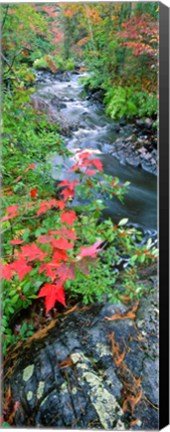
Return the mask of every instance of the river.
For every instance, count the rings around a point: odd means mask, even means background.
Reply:
[[[113,144],[116,139],[121,136],[127,137],[131,134],[132,128],[132,124],[117,128],[117,124],[107,116],[105,114],[102,104],[88,97],[80,80],[85,74],[69,74],[66,78],[61,80],[57,78],[50,79],[50,75],[39,72],[36,94],[45,100],[49,102],[54,114],[59,113],[64,122],[73,125],[71,136],[64,138],[66,147],[75,154],[77,149],[88,149],[93,151],[101,159],[106,173],[119,178],[121,182],[130,181],[130,185],[123,204],[122,204],[115,198],[106,202],[106,206],[105,215],[109,216],[116,222],[123,217],[127,217],[130,223],[139,227],[146,233],[152,236],[156,235],[157,223],[157,180],[156,176],[138,167],[136,168],[129,165],[123,165],[113,156],[109,153]],[[57,155],[52,159],[52,176],[57,179],[58,177],[58,170],[57,166],[59,159]],[[66,160],[65,166],[62,171],[60,178],[64,177],[66,169],[70,167]],[[43,82],[38,80],[43,77]]]

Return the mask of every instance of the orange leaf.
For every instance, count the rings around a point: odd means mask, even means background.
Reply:
[[[116,313],[110,317],[105,317],[105,319],[110,321],[119,320],[124,320],[129,319],[134,320],[136,317],[136,312],[138,308],[139,304],[139,302],[137,301],[132,308],[133,309],[131,309],[125,313],[124,314]]]

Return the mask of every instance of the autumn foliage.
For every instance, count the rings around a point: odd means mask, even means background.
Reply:
[[[58,184],[61,189],[62,200],[57,200],[53,198],[49,199],[36,201],[35,199],[38,194],[38,188],[31,189],[30,196],[34,201],[30,203],[29,207],[33,212],[35,209],[37,219],[43,217],[48,211],[53,211],[57,212],[59,221],[61,225],[58,230],[48,230],[47,234],[39,236],[35,242],[23,245],[23,239],[13,239],[9,242],[15,247],[14,260],[2,265],[2,277],[8,281],[17,276],[20,281],[34,270],[35,266],[38,268],[38,273],[43,273],[45,278],[50,281],[43,284],[37,297],[45,297],[46,314],[55,306],[56,300],[66,306],[64,289],[64,285],[67,280],[75,278],[75,264],[78,258],[82,260],[85,257],[96,257],[101,248],[100,247],[102,241],[97,241],[95,244],[88,247],[80,247],[80,252],[76,252],[71,256],[68,252],[74,248],[77,237],[74,225],[77,220],[76,212],[68,208],[67,203],[70,198],[73,198],[78,181],[70,182],[68,179]],[[96,169],[102,171],[102,165],[99,159],[89,159],[90,153],[81,152],[79,156],[79,162],[72,168],[75,170],[85,168],[87,173],[89,172],[89,167],[93,166],[95,169],[91,172],[96,175]],[[2,217],[2,222],[12,220],[21,215],[23,210],[20,206],[14,205],[6,208],[6,216]],[[25,169],[25,173],[30,169],[34,169],[34,165]],[[46,249],[43,250],[44,245],[46,245]]]
[[[4,128],[2,135],[3,145],[3,161],[2,166],[3,184],[1,194],[2,204],[1,232],[3,239],[1,273],[4,288],[1,295],[4,311],[2,326],[4,334],[4,353],[8,346],[20,338],[22,332],[15,327],[15,320],[25,308],[33,307],[35,303],[45,304],[45,320],[49,317],[60,304],[60,309],[68,307],[81,298],[85,303],[101,300],[103,295],[107,295],[111,301],[126,299],[140,295],[142,288],[136,293],[136,264],[155,259],[156,253],[149,245],[138,250],[133,240],[135,236],[140,239],[140,234],[127,227],[116,225],[110,220],[99,222],[104,206],[102,200],[95,197],[107,196],[111,200],[113,195],[122,200],[129,183],[121,184],[118,178],[113,179],[104,174],[102,162],[87,151],[80,151],[70,171],[74,174],[76,181],[64,180],[55,185],[49,173],[50,168],[46,161],[54,154],[70,156],[61,138],[58,125],[45,115],[44,110],[30,102],[35,89],[31,87],[35,79],[35,69],[46,69],[54,76],[57,71],[71,71],[76,67],[80,72],[91,71],[91,75],[84,77],[86,87],[102,89],[106,111],[112,118],[136,115],[155,115],[156,110],[158,29],[157,20],[157,5],[152,2],[142,5],[142,2],[136,3],[95,2],[97,3],[7,4],[2,5],[3,114]],[[115,289],[117,274],[112,265],[111,257],[118,262],[120,250],[122,254],[129,255],[134,272],[124,272],[124,292]],[[83,204],[77,208],[73,206],[74,197],[84,199]],[[31,335],[26,327],[26,336]]]

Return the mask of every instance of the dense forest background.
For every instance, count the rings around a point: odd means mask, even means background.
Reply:
[[[115,195],[122,200],[129,183],[120,184],[119,180],[103,174],[106,183],[100,183],[100,176],[103,168],[101,161],[87,153],[82,154],[74,170],[80,174],[82,182],[70,182],[66,180],[58,185],[58,190],[50,175],[49,156],[54,153],[68,156],[59,127],[55,122],[51,122],[45,112],[35,107],[31,101],[36,85],[36,74],[38,70],[48,71],[52,74],[79,71],[91,72],[84,79],[84,85],[88,88],[102,90],[106,113],[114,120],[124,117],[130,121],[135,117],[152,117],[156,129],[158,108],[157,91],[158,61],[158,2],[131,2],[125,3],[108,2],[104,3],[1,4],[2,48],[1,56],[3,77],[2,88],[3,145],[2,172],[2,206],[1,233],[3,237],[2,264],[2,276],[4,280],[4,288],[1,294],[4,312],[3,316],[4,354],[10,345],[28,337],[49,319],[56,302],[61,309],[67,305],[73,306],[79,297],[86,303],[100,299],[104,292],[113,301],[126,301],[142,296],[144,287],[135,285],[138,278],[138,264],[143,265],[155,259],[157,253],[150,240],[139,249],[134,242],[134,236],[140,240],[141,233],[126,227],[126,218],[117,225],[110,220],[98,222],[103,208],[101,203],[94,198],[91,205],[78,210],[70,209],[69,205],[75,193],[91,197],[92,191],[101,189],[111,197]],[[120,249],[122,254],[129,254],[132,264],[121,276],[124,281],[124,290],[112,289],[117,277],[112,268],[111,255],[118,261]],[[33,311],[28,319],[23,319],[26,309]],[[44,308],[44,302],[41,297],[45,298],[45,309],[39,318],[39,307]]]
[[[105,93],[106,112],[113,118],[136,115],[142,116],[146,115],[151,116],[157,114],[158,37],[158,2],[131,2],[125,3],[108,2],[104,3],[75,3],[70,4],[62,3],[38,5],[30,4],[23,6],[18,4],[12,6],[8,5],[2,7],[3,17],[2,25],[3,35],[2,45],[4,66],[4,82],[12,80],[21,83],[35,81],[31,68],[50,70],[54,73],[59,70],[74,70],[75,65],[83,65],[93,73],[89,79],[89,85],[95,87],[101,87]]]

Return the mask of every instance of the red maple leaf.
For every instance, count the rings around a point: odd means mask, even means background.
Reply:
[[[73,190],[69,188],[65,188],[61,193],[62,196],[63,194],[64,200],[68,200],[66,199],[70,198],[74,197],[74,190]]]
[[[41,235],[37,238],[37,242],[43,244],[50,243],[51,239],[51,237],[52,236],[48,235],[44,234],[46,235]]]
[[[1,268],[1,278],[3,278],[9,281],[12,277],[12,271],[11,264],[7,264],[9,263],[2,265]]]
[[[74,190],[75,186],[80,183],[78,181],[74,181],[72,182],[67,179],[63,181],[58,184],[59,187],[67,187],[71,190]]]
[[[43,213],[45,213],[49,210],[49,206],[47,201],[42,201],[40,204],[39,208],[37,212],[37,214],[38,216]]]
[[[82,247],[80,248],[81,250],[80,254],[77,256],[86,257],[88,256],[95,257],[97,256],[95,255],[103,249],[98,247],[104,242],[100,240],[98,241],[94,244],[88,247]]]
[[[1,220],[1,222],[4,222],[13,218],[17,216],[18,214],[17,213],[13,214],[15,213],[12,214],[8,216],[4,216]]]
[[[27,245],[21,247],[21,252],[20,256],[23,257],[27,257],[28,261],[32,261],[36,259],[40,260],[41,262],[46,257],[47,253],[44,252],[34,243]]]
[[[29,165],[24,171],[25,172],[26,172],[31,169],[32,169],[32,170],[36,168],[36,165],[34,164]]]
[[[91,162],[99,171],[102,171],[103,169],[103,165],[99,159],[92,159]]]
[[[56,207],[57,207],[61,210],[63,210],[65,208],[65,204],[62,200],[50,199],[48,202],[49,208]]]
[[[8,215],[10,215],[17,212],[17,211],[19,207],[17,205],[13,205],[8,207],[7,208],[6,210]]]
[[[1,221],[5,221],[15,217],[18,216],[18,208],[20,208],[16,205],[12,205],[12,206],[7,207],[6,212],[7,210],[7,216],[4,216],[1,220]]]
[[[80,153],[79,153],[78,157],[81,159],[86,159],[90,157],[91,155],[91,153],[87,151],[85,151]]]
[[[75,277],[74,268],[66,265],[65,264],[61,264],[59,268],[58,266],[57,273],[56,271],[58,278],[59,276],[59,281],[58,281],[62,286],[66,281],[66,280],[70,279],[74,280]]]
[[[23,240],[18,239],[14,240],[16,239],[10,241],[10,243],[14,245],[19,245],[23,243]]]
[[[73,165],[71,169],[67,171],[70,172],[80,170],[80,165],[78,161],[77,163]]]
[[[86,170],[86,174],[91,175],[89,176],[94,175],[96,174],[96,171],[88,169]]]
[[[66,262],[68,260],[68,256],[66,252],[64,251],[66,250],[62,250],[58,249],[59,250],[55,250],[52,257],[53,260],[52,263],[56,263],[57,261],[57,263],[62,261]]]
[[[71,211],[63,212],[60,219],[62,223],[66,223],[66,224],[71,226],[74,222],[75,221],[77,220],[77,217],[74,211],[73,210],[69,210]]]
[[[57,240],[56,239],[52,239],[51,241],[51,245],[52,244],[54,248],[65,250],[70,249],[74,247],[74,244],[70,243],[65,239],[63,238],[61,238]]]
[[[46,283],[41,289],[38,295],[38,297],[46,297],[45,299],[46,313],[47,313],[54,307],[56,300],[65,306],[66,306],[65,299],[64,289],[62,285],[55,283],[57,284],[54,284]]]
[[[35,198],[37,196],[38,190],[39,189],[35,188],[30,190],[30,194],[31,198]]]
[[[18,260],[14,261],[11,265],[11,267],[12,271],[16,272],[20,280],[22,280],[26,274],[32,270],[32,267],[26,263],[28,262],[23,258],[22,257]]]
[[[49,230],[49,234],[55,235],[59,235],[67,239],[72,240],[76,240],[77,238],[76,232],[72,229],[69,229],[64,226],[61,229],[57,230]],[[41,237],[43,237],[42,235]]]
[[[53,261],[54,262],[50,261],[52,262],[42,264],[39,268],[38,272],[41,273],[45,271],[46,275],[46,276],[50,278],[52,282],[56,279],[56,270],[59,265],[60,267],[60,264]]]
[[[62,210],[65,208],[65,203],[63,201],[59,200],[52,199],[48,201],[45,201],[45,200],[41,202],[38,210],[37,213],[38,216],[43,213],[45,213],[50,209],[54,207],[58,207],[61,211]]]

